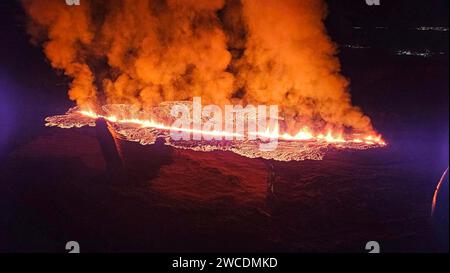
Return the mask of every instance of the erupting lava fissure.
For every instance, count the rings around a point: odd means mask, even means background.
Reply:
[[[348,89],[348,82],[340,73],[340,63],[336,55],[337,49],[328,36],[323,22],[327,14],[327,8],[323,0],[100,0],[84,1],[78,6],[69,6],[58,0],[22,0],[25,9],[30,18],[28,30],[34,42],[43,44],[44,51],[54,68],[62,70],[72,80],[68,96],[77,103],[78,110],[71,109],[65,116],[47,118],[48,124],[63,127],[93,124],[96,118],[105,118],[127,139],[148,143],[159,133],[171,129],[167,123],[157,123],[148,119],[130,118],[120,119],[121,111],[101,115],[91,109],[117,108],[110,105],[125,105],[142,109],[157,109],[161,103],[175,101],[187,101],[200,96],[205,103],[219,105],[277,105],[284,125],[283,130],[265,132],[269,136],[275,136],[285,144],[301,146],[306,150],[317,151],[331,144],[336,147],[363,148],[386,145],[372,126],[370,119],[357,107],[353,106]],[[203,132],[204,135],[222,135],[226,132]],[[266,156],[279,159],[290,158],[282,156]],[[305,158],[322,158],[313,152],[314,156]],[[297,155],[292,159],[305,159]]]
[[[104,119],[110,124],[115,135],[129,141],[139,142],[144,145],[154,144],[157,138],[164,138],[166,144],[177,148],[191,149],[198,151],[209,151],[216,150],[231,151],[246,157],[272,159],[280,161],[286,161],[311,159],[316,160],[322,159],[326,151],[331,148],[338,149],[366,149],[386,146],[380,136],[360,136],[354,135],[345,137],[340,134],[334,134],[330,131],[325,134],[315,134],[304,129],[293,135],[282,133],[276,128],[272,131],[258,132],[255,140],[246,139],[238,140],[239,134],[225,131],[217,131],[186,129],[171,126],[170,109],[174,104],[188,104],[185,102],[165,102],[146,111],[137,111],[133,107],[125,105],[106,105],[102,107],[103,115],[90,111],[84,111],[77,107],[70,110],[64,115],[49,117],[45,121],[47,126],[56,126],[62,128],[68,128],[88,126],[95,126],[97,119]],[[202,136],[211,135],[215,136],[215,140],[173,140],[170,135],[171,130],[177,131],[184,130],[191,134],[199,132]],[[258,137],[277,139],[278,143],[276,149],[269,151],[263,151],[259,149],[259,143],[265,141]],[[231,136],[233,140],[225,140],[226,136]]]

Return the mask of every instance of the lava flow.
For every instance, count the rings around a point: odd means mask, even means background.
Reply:
[[[83,110],[76,107],[71,109],[64,115],[47,117],[45,126],[54,126],[62,128],[68,128],[88,126],[94,126],[97,119],[105,119],[117,135],[126,140],[137,142],[143,145],[154,144],[157,138],[164,138],[166,144],[174,147],[199,151],[209,151],[216,150],[231,151],[247,157],[271,159],[282,161],[303,160],[307,159],[320,160],[330,148],[339,149],[364,149],[385,147],[387,143],[379,136],[349,136],[345,137],[341,134],[335,134],[331,132],[315,134],[305,127],[296,134],[280,133],[278,127],[262,132],[255,132],[255,139],[245,139],[243,134],[233,132],[189,129],[170,126],[169,108],[175,104],[184,104],[184,102],[166,102],[149,110],[136,112],[131,105],[106,105],[102,107],[104,114]],[[213,136],[213,139],[189,140],[173,140],[169,131],[182,131],[192,134],[196,133],[204,136]],[[272,151],[264,151],[259,149],[259,144],[268,138],[278,140],[277,148]]]
[[[264,132],[259,132],[249,133],[261,137],[279,139],[289,141],[323,141],[329,143],[363,143],[367,145],[372,145],[385,146],[386,144],[379,135],[375,136],[369,135],[362,138],[355,137],[346,139],[340,134],[335,136],[330,129],[326,134],[322,134],[322,133],[315,135],[305,127],[296,134],[292,135],[288,133],[280,134],[278,127],[271,131],[269,129]],[[190,133],[199,133],[202,135],[210,135],[218,137],[225,137],[229,136],[234,137],[244,137],[244,134],[235,133],[224,131],[218,131],[200,130],[189,128],[188,129],[165,125],[165,124],[149,120],[134,118],[118,118],[113,115],[101,115],[92,111],[80,110],[77,112],[84,116],[95,119],[99,119],[102,118],[112,123],[127,124],[134,124],[142,128],[151,128],[163,130],[169,130],[182,131]]]

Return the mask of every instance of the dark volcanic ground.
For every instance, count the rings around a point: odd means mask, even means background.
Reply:
[[[435,45],[442,44],[445,54],[428,58],[396,55],[392,47],[361,49],[342,48],[340,55],[344,74],[351,79],[353,100],[372,118],[375,126],[384,136],[390,145],[384,149],[331,153],[323,160],[284,163],[249,159],[230,153],[219,152],[207,153],[177,150],[159,144],[144,147],[134,143],[120,143],[125,164],[121,167],[112,140],[104,127],[65,130],[44,127],[43,119],[49,115],[63,113],[70,105],[65,94],[67,80],[57,75],[45,62],[40,50],[29,45],[21,21],[1,15],[0,31],[10,33],[2,45],[0,73],[0,251],[51,251],[64,252],[65,242],[74,240],[80,243],[82,251],[128,252],[133,251],[211,251],[362,252],[367,241],[377,240],[385,252],[415,252],[448,251],[448,228],[443,232],[430,216],[431,202],[435,186],[448,164],[448,32],[434,34]],[[377,35],[372,29],[370,37],[384,37],[385,33]]]
[[[362,251],[366,241],[378,240],[385,251],[437,251],[443,248],[435,238],[430,215],[431,197],[443,163],[433,155],[416,152],[406,153],[396,151],[394,143],[388,149],[330,154],[324,161],[274,162],[244,158],[231,153],[218,152],[208,153],[177,150],[159,144],[143,147],[134,143],[122,143],[122,151],[125,156],[125,170],[118,169],[110,155],[105,158],[100,147],[114,149],[114,145],[98,138],[107,135],[106,130],[87,128],[74,130],[48,129],[33,140],[14,151],[2,168],[2,251],[63,251],[65,242],[72,240],[79,241],[84,251],[345,251]],[[140,158],[140,166],[132,162]]]

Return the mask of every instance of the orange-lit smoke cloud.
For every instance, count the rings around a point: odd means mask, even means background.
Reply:
[[[325,122],[330,125],[351,127],[361,130],[371,130],[370,120],[351,104],[350,95],[347,90],[348,83],[346,79],[340,75],[340,61],[335,57],[336,48],[327,35],[323,22],[327,12],[325,4],[321,1],[313,0],[265,0],[261,1],[247,0],[242,0],[243,14],[248,30],[248,35],[244,55],[242,59],[238,61],[238,74],[237,78],[240,85],[245,87],[247,100],[280,105],[285,115],[290,128],[296,127],[291,123],[310,124],[316,124]]]
[[[35,40],[43,41],[44,50],[53,67],[61,69],[73,80],[68,96],[80,106],[87,107],[99,103],[126,103],[143,107],[169,100],[189,100],[196,96],[201,96],[204,102],[221,105],[231,102],[279,105],[288,127],[296,129],[301,124],[321,128],[350,128],[363,132],[372,131],[370,120],[357,108],[353,106],[347,89],[348,81],[340,75],[340,65],[336,55],[336,48],[327,35],[323,22],[327,12],[323,0],[115,0],[81,1],[81,6],[66,6],[63,0],[23,0],[25,9],[31,18],[29,32]]]
[[[69,94],[70,99],[74,100],[80,105],[93,105],[96,101],[96,88],[93,83],[95,77],[86,62],[83,47],[91,47],[94,36],[89,10],[89,6],[87,3],[74,9],[68,9],[64,1],[42,1],[23,1],[26,9],[33,22],[28,29],[36,41],[41,40],[42,35],[46,35],[44,42],[44,51],[51,63],[53,67],[64,70],[65,74],[73,79],[70,89]]]

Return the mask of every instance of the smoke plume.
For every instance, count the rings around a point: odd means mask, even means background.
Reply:
[[[172,100],[188,100],[201,95],[203,102],[221,105],[228,103],[255,104],[278,104],[288,129],[294,130],[306,125],[318,130],[348,128],[361,132],[373,132],[370,119],[351,103],[347,80],[340,73],[340,63],[336,56],[336,48],[328,36],[323,22],[327,13],[326,6],[322,0],[111,0],[82,0],[80,6],[67,6],[63,0],[23,0],[23,4],[30,19],[28,30],[34,41],[42,43],[46,55],[54,68],[62,70],[72,81],[68,96],[81,107],[88,108],[107,103],[124,103],[144,107]]]

